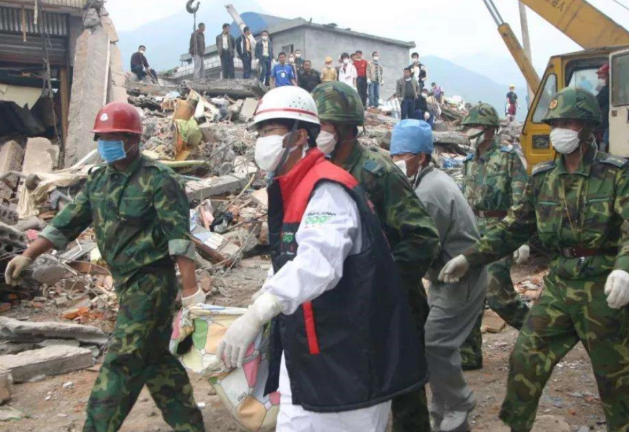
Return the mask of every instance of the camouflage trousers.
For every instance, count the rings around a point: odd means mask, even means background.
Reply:
[[[431,428],[430,423],[430,418],[425,387],[423,387],[415,391],[399,396],[392,400],[392,404],[393,432],[430,432]],[[419,342],[420,346],[425,347],[425,336],[424,327],[428,316],[429,310],[426,293],[423,286],[419,289],[413,290],[409,293],[409,303],[413,320],[415,323],[419,337]]]
[[[511,258],[505,258],[487,266],[489,276],[489,280],[487,292],[487,303],[489,307],[501,317],[504,321],[512,327],[519,330],[522,326],[526,319],[529,309],[528,305],[520,298],[513,285],[510,273],[512,261]],[[463,361],[463,370],[469,370],[478,369],[482,368],[482,337],[481,333],[482,317],[482,313],[472,332],[461,348],[461,353]]]
[[[119,429],[135,403],[140,392],[145,384],[167,423],[175,432],[196,432],[205,430],[202,415],[194,400],[192,387],[184,368],[168,349],[177,290],[177,284],[174,268],[160,269],[151,268],[150,272],[144,271],[134,275],[128,282],[115,286],[120,306],[110,347],[93,388],[87,407],[87,418],[83,432],[115,432]]]
[[[526,322],[522,328],[511,356],[507,392],[499,417],[515,431],[530,431],[534,423],[540,397],[553,369],[578,342],[582,343],[590,357],[604,411],[607,419],[607,430],[615,432],[629,432],[629,308],[615,310],[608,307],[604,292],[605,276],[586,280],[569,280],[561,279],[551,273],[545,280],[545,288],[536,304],[532,308]]]

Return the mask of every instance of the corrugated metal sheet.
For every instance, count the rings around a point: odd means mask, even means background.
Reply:
[[[43,29],[49,36],[64,37],[68,36],[68,31],[67,16],[64,14],[44,12],[40,16],[40,20],[37,26],[34,23],[34,11],[29,9],[24,9],[25,19],[24,21],[27,34],[40,34]],[[0,7],[0,32],[15,33],[23,33],[22,9]]]
[[[42,0],[41,3],[44,6],[50,6],[71,8],[82,9],[85,7],[89,0]],[[11,0],[12,3],[24,4],[24,5],[32,8],[34,4],[34,0]]]
[[[45,54],[42,45],[41,35],[29,35],[26,42],[24,42],[21,35],[16,34],[0,33],[0,50],[2,53],[0,57],[3,61],[21,63],[36,64],[41,65]],[[65,66],[67,59],[67,39],[55,37],[48,38],[48,48],[49,60],[51,65]]]

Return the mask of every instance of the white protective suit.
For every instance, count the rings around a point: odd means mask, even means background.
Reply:
[[[301,304],[313,300],[329,290],[334,289],[342,277],[344,261],[347,257],[361,252],[363,243],[361,236],[361,222],[356,204],[347,192],[339,185],[331,183],[323,183],[316,188],[309,202],[296,235],[298,247],[295,258],[285,264],[277,274],[270,274],[262,289],[277,296],[282,306],[284,314],[291,315]],[[293,405],[288,373],[282,356],[279,386],[281,396],[280,409],[276,432],[384,432],[387,424],[391,405],[390,401],[367,408],[336,413],[318,413],[307,411],[299,406]]]

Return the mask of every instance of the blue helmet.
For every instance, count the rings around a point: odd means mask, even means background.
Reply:
[[[412,119],[407,119],[399,122],[393,129],[390,148],[390,156],[408,153],[417,154],[423,153],[430,154],[434,151],[434,141],[432,129],[430,125],[423,121]]]

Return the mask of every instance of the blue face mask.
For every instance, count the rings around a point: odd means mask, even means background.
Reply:
[[[124,147],[124,142],[121,140],[112,141],[102,140],[98,140],[98,150],[99,154],[104,161],[109,164],[126,158],[126,153]]]

